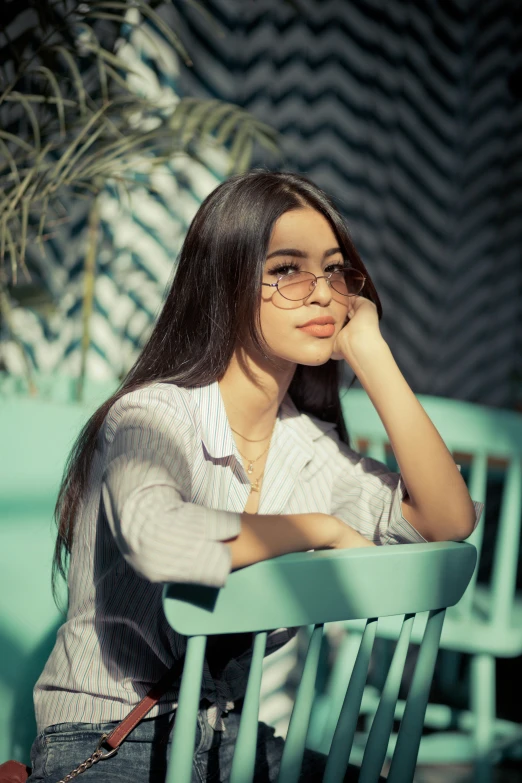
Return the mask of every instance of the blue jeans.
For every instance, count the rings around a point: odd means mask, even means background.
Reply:
[[[155,718],[143,720],[132,732],[112,758],[97,763],[77,779],[83,783],[164,783],[175,712]],[[62,723],[47,728],[36,738],[31,751],[32,774],[26,783],[56,783],[92,754],[102,734],[110,732],[117,723],[88,724],[84,723]],[[240,713],[233,711],[224,716],[225,731],[214,731],[208,723],[205,710],[199,710],[191,783],[224,783],[229,780],[232,760],[239,725]],[[274,736],[274,729],[259,722],[255,772],[255,783],[271,783],[277,779],[284,742],[282,738]],[[303,783],[315,783],[323,778],[326,757],[321,754],[306,750],[300,778]],[[357,769],[352,767],[344,780],[357,782]]]

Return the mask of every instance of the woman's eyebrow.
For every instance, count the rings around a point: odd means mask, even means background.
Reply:
[[[285,248],[283,249],[279,249],[274,251],[267,256],[267,260],[273,257],[278,256],[290,256],[302,258],[308,258],[308,254],[301,250],[293,248]],[[335,254],[336,253],[342,253],[341,248],[336,247],[328,250],[323,254],[323,259]]]

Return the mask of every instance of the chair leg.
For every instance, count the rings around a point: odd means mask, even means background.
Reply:
[[[496,705],[496,675],[495,658],[487,654],[475,654],[471,660],[471,674],[470,678],[471,692],[471,708],[474,718],[473,735],[475,760],[474,783],[488,783],[492,780],[493,756],[493,750],[495,735]]]

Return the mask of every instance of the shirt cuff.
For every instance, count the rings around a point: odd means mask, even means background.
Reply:
[[[191,582],[211,587],[215,587],[219,588],[225,585],[227,578],[231,571],[232,561],[232,555],[230,547],[223,543],[216,541],[203,541],[194,560],[193,572],[191,576]]]
[[[394,494],[390,516],[390,522],[383,541],[384,544],[428,543],[426,539],[416,530],[402,514],[402,502],[408,495],[408,491],[401,475],[398,484]]]

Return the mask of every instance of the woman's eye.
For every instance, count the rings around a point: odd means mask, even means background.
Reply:
[[[343,262],[336,262],[338,263],[331,264],[326,267],[324,271],[327,273],[342,271],[347,271],[345,270],[349,267]]]
[[[269,274],[277,276],[283,276],[294,273],[300,271],[300,267],[294,263],[290,263],[286,264],[282,264],[269,270]]]

